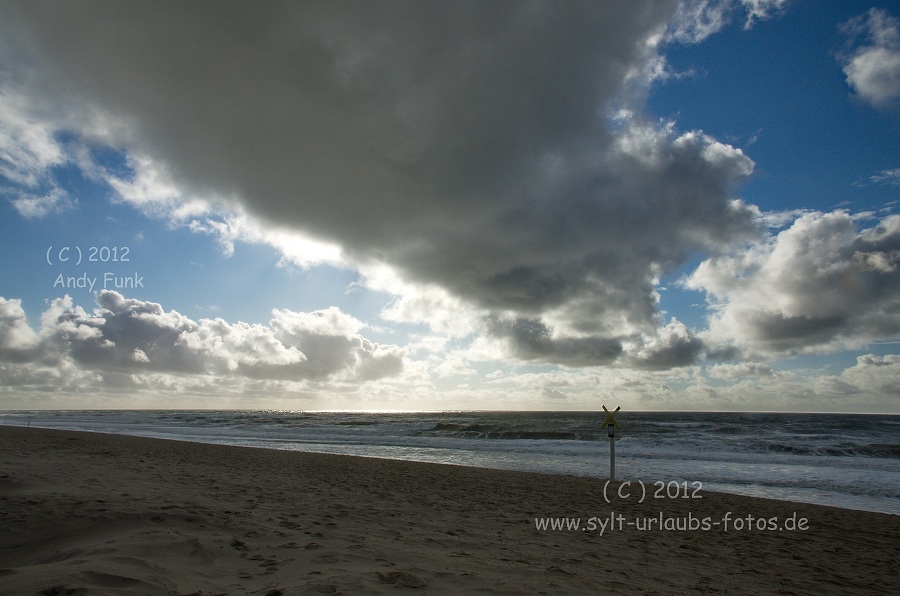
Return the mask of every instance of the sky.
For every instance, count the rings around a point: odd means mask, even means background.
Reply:
[[[0,408],[237,408],[311,410],[596,410],[603,404],[628,410],[900,412],[900,7],[896,2],[740,0],[565,2],[42,2],[0,4]]]

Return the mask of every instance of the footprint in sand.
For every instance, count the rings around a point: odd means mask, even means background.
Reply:
[[[378,580],[382,583],[410,588],[422,588],[426,586],[426,582],[417,576],[409,573],[398,571],[386,573],[377,572]]]

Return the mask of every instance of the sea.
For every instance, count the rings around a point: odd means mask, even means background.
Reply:
[[[608,478],[610,473],[610,441],[605,412],[529,412],[485,411],[407,412],[237,411],[166,411],[0,411],[0,424],[123,434],[228,445],[350,455],[568,475]],[[900,415],[750,413],[620,412],[615,415],[615,479],[645,482],[653,490],[661,484],[702,489],[900,515]]]

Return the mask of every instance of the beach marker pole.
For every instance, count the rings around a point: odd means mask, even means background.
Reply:
[[[619,406],[612,412],[609,411],[604,404],[603,409],[608,416],[601,427],[607,427],[610,441],[610,481],[615,481],[615,430],[621,428],[615,420],[614,418],[615,414],[619,412],[620,408]]]
[[[608,434],[610,442],[610,480],[615,482],[615,426],[612,424],[608,424]]]

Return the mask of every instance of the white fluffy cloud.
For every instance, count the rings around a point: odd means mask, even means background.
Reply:
[[[894,400],[900,399],[897,390],[900,385],[900,355],[886,355],[882,357],[872,354],[858,356],[856,365],[845,370],[841,375],[842,379],[862,391],[888,396],[892,396]]]
[[[22,217],[29,218],[40,218],[52,213],[60,213],[75,208],[77,202],[70,198],[64,190],[58,188],[54,188],[42,195],[19,193],[16,197],[11,199],[12,204]]]
[[[900,168],[883,170],[874,175],[870,176],[869,180],[874,183],[879,184],[884,184],[896,186],[900,186]]]
[[[34,106],[22,95],[5,88],[0,88],[0,174],[10,180],[32,188],[38,186],[43,180],[49,168],[66,161],[65,151],[54,138],[55,124],[34,113]]]
[[[843,56],[843,69],[847,82],[862,99],[876,106],[886,106],[895,105],[900,96],[900,20],[883,9],[873,8],[866,13],[851,20],[843,26],[844,31],[849,35],[853,48]]]
[[[126,374],[164,373],[199,376],[211,375],[267,380],[364,382],[402,373],[405,349],[373,343],[358,334],[364,324],[335,308],[309,313],[276,310],[269,325],[252,325],[215,319],[192,320],[174,311],[165,312],[160,304],[125,298],[116,292],[104,291],[97,296],[97,308],[89,313],[74,304],[68,296],[52,302],[42,316],[40,329],[36,332],[28,325],[19,301],[0,299],[0,360],[21,364],[74,363],[80,370]]]
[[[8,300],[0,296],[0,360],[11,361],[30,360],[33,356],[38,344],[37,334],[28,325],[25,313],[21,305],[21,300],[13,299]]]
[[[791,226],[774,235],[769,242],[704,261],[685,282],[686,287],[707,292],[713,310],[706,339],[714,345],[730,346],[751,357],[779,357],[807,353],[819,353],[847,347],[859,347],[878,339],[895,337],[900,328],[900,216],[888,216],[865,227],[845,211],[828,213],[811,212],[798,217]]]
[[[744,15],[744,28],[751,28],[756,21],[769,19],[774,14],[784,9],[789,0],[682,0],[667,30],[667,39],[683,43],[699,43],[719,31],[731,22],[735,15]]]
[[[749,28],[758,20],[765,20],[784,10],[787,5],[789,0],[740,0],[747,14],[744,27]]]

